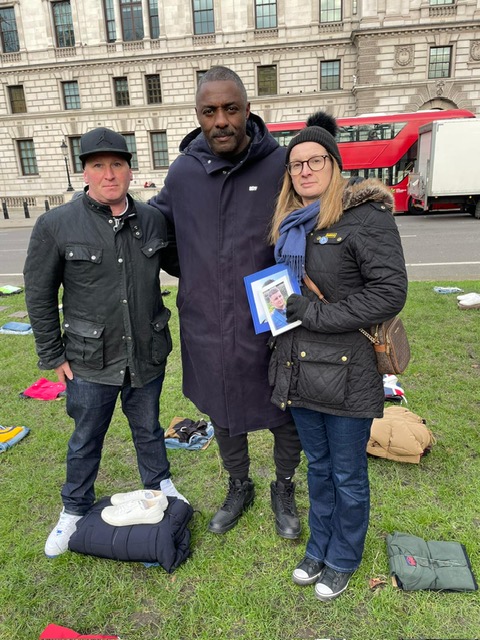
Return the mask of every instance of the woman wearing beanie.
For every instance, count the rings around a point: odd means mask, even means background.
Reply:
[[[283,409],[290,408],[308,461],[309,513],[310,535],[304,556],[293,572],[293,582],[302,585],[315,584],[315,596],[327,602],[337,597],[347,588],[350,578],[361,562],[369,517],[369,486],[366,448],[373,419],[383,416],[384,396],[382,377],[378,372],[372,343],[358,330],[392,318],[404,307],[407,291],[407,276],[400,238],[393,216],[393,198],[389,189],[376,179],[346,181],[341,175],[342,160],[335,138],[337,127],[335,119],[322,111],[308,118],[306,128],[292,139],[287,150],[286,172],[272,223],[271,235],[277,262],[288,264],[302,285],[302,295],[292,294],[287,301],[287,321],[301,320],[302,325],[271,339],[270,383],[273,387],[272,402]]]

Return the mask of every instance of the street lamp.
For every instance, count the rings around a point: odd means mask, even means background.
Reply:
[[[67,191],[74,191],[74,189],[71,183],[70,176],[70,174],[68,164],[68,148],[66,143],[63,139],[60,147],[64,157],[65,165],[67,176],[68,184]]]

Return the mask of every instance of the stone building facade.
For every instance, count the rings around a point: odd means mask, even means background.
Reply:
[[[243,78],[253,110],[269,122],[304,120],[314,109],[323,108],[340,117],[379,112],[405,112],[431,108],[463,108],[480,113],[480,0],[236,0],[59,0],[0,0],[0,198],[14,206],[25,199],[34,205],[47,199],[52,206],[63,201],[68,186],[78,191],[83,185],[81,166],[76,158],[79,136],[92,127],[106,126],[125,134],[134,156],[134,189],[141,194],[145,181],[161,186],[168,167],[178,153],[178,144],[186,133],[197,125],[194,110],[194,97],[199,74],[216,64],[228,65]]]

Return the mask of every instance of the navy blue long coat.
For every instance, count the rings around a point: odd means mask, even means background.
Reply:
[[[273,428],[289,422],[292,418],[271,403],[271,388],[268,383],[269,350],[267,345],[268,333],[255,335],[244,283],[243,277],[274,264],[273,249],[268,244],[267,236],[276,198],[284,172],[285,152],[270,134],[259,117],[251,113],[246,130],[252,141],[246,156],[238,166],[212,153],[200,129],[188,135],[179,147],[182,153],[171,165],[162,191],[149,202],[174,223],[181,271],[177,304],[179,310],[183,372],[183,392],[200,410],[233,435],[264,428]]]

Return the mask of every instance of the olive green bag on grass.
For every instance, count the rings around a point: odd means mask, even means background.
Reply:
[[[398,532],[387,536],[387,550],[391,574],[395,579],[397,586],[405,591],[422,590],[440,590],[460,592],[474,591],[478,588],[465,547],[457,542],[426,541],[416,536]]]

